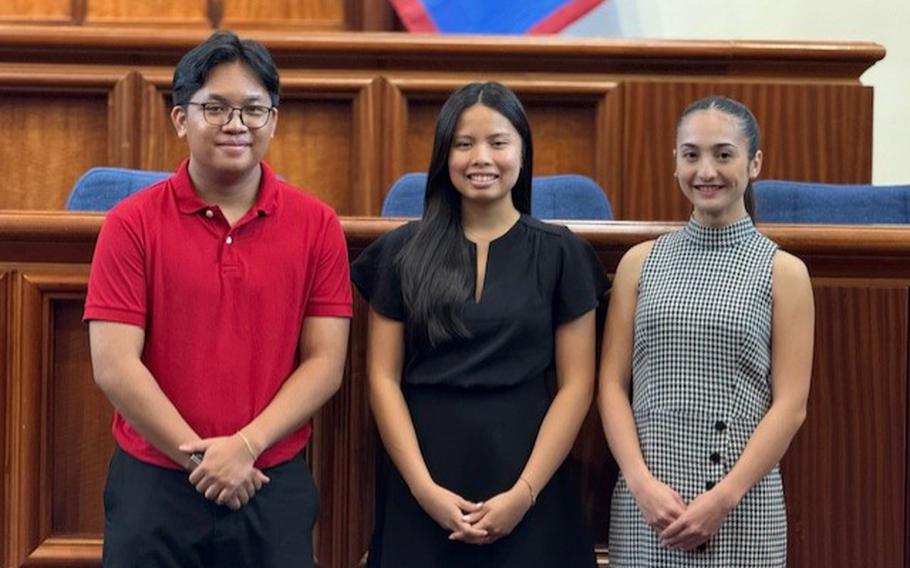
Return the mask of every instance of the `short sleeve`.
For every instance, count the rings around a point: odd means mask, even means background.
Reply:
[[[401,280],[397,257],[412,227],[406,225],[384,235],[369,245],[351,265],[351,279],[363,297],[367,299],[374,310],[383,316],[403,322],[406,316],[401,288]]]
[[[350,283],[346,240],[341,225],[333,212],[327,218],[320,247],[317,253],[317,267],[306,310],[305,317],[352,317],[352,295]]]
[[[554,305],[554,322],[559,325],[572,321],[598,306],[610,287],[610,282],[591,244],[575,235],[567,228],[561,238],[561,263]]]
[[[87,294],[83,319],[87,321],[94,320],[102,320],[134,325],[144,329],[146,325],[147,301],[146,293],[147,285],[143,239],[140,232],[124,217],[112,211],[104,221],[97,240],[90,271]]]

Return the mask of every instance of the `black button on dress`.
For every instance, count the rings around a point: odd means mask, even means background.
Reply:
[[[554,365],[554,336],[556,328],[596,308],[609,283],[592,248],[564,227],[551,225],[523,215],[505,235],[490,243],[485,278],[479,301],[472,295],[463,304],[460,315],[472,336],[433,347],[407,332],[402,388],[425,462],[435,482],[472,501],[483,501],[514,486],[528,459],[552,397],[545,382],[546,372]],[[388,568],[429,567],[595,567],[593,547],[580,504],[579,493],[564,464],[540,493],[536,503],[511,534],[490,545],[478,546],[447,540],[448,533],[421,509],[396,469],[386,460],[386,477],[378,492],[374,533],[368,566]],[[376,312],[393,319],[407,322],[407,310],[403,303],[396,257],[417,226],[415,221],[379,238],[362,253],[351,266],[354,283]],[[475,281],[476,255],[470,267],[471,281]]]

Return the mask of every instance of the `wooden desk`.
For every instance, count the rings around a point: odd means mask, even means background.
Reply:
[[[816,294],[816,354],[808,418],[783,463],[790,527],[790,567],[908,567],[908,390],[908,292],[910,288],[910,228],[762,226],[764,233],[808,263]],[[102,216],[3,211],[0,215],[0,342],[4,356],[0,386],[3,396],[0,432],[5,468],[0,493],[0,557],[3,566],[98,566],[100,557],[101,495],[112,443],[110,432],[111,408],[92,381],[86,328],[81,320],[88,266]],[[315,419],[315,435],[307,452],[323,501],[315,547],[322,567],[353,568],[366,552],[372,521],[374,461],[378,442],[368,408],[365,390],[365,305],[358,297],[350,347],[350,362],[343,388]],[[615,473],[597,417],[592,413],[572,454],[581,467],[585,503],[599,544],[606,542],[609,495]],[[612,273],[622,253],[634,244],[679,227],[672,223],[578,223],[570,226],[593,243],[606,268]],[[378,236],[395,227],[399,221],[368,218],[344,218],[343,223],[353,257]]]

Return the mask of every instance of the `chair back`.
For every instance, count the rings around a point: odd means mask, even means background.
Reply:
[[[606,195],[600,186],[590,178],[582,175],[568,174],[566,175],[538,176],[532,180],[532,199],[531,212],[534,217],[541,219],[576,220],[609,220],[613,218],[612,208]],[[424,194],[427,177],[426,173],[409,173],[402,176],[392,185],[382,205],[381,215],[385,217],[419,217],[423,214]]]
[[[754,183],[757,222],[778,223],[859,224],[910,224],[910,185],[881,186],[857,184],[828,184],[774,180],[761,180]]]
[[[76,211],[107,211],[123,199],[144,188],[170,176],[171,172],[150,171],[110,167],[96,167],[90,169],[77,180],[70,193],[65,206],[65,210]]]

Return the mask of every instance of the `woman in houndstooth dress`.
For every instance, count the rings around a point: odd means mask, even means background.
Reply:
[[[805,416],[811,368],[814,317],[811,287],[804,264],[756,231],[751,218],[751,182],[759,173],[762,159],[757,124],[751,112],[740,103],[721,97],[711,97],[694,102],[684,112],[677,127],[676,175],[681,190],[693,205],[693,214],[684,229],[632,248],[620,262],[614,283],[604,340],[599,404],[608,441],[622,472],[613,493],[609,549],[611,565],[622,567],[780,567],[786,565],[787,532],[785,504],[778,463]]]

